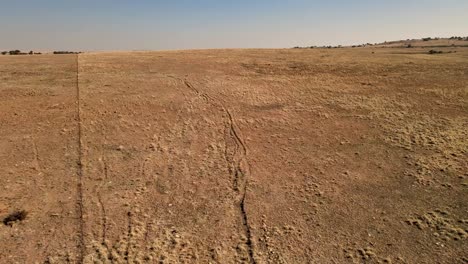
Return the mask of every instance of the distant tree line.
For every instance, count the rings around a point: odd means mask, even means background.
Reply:
[[[325,45],[323,46],[307,46],[303,47],[299,46],[294,47],[294,49],[316,49],[314,48],[321,49],[334,49],[343,48],[345,47],[341,45],[333,46],[329,45]],[[352,48],[363,47],[376,45],[378,44],[364,43],[366,44],[354,45],[351,46]]]
[[[4,55],[40,55],[43,53],[39,52],[30,51],[28,52],[23,52],[20,50],[11,50],[9,51],[2,51],[1,54]],[[82,52],[64,51],[54,51],[53,54],[79,54]]]
[[[376,46],[384,44],[386,45],[391,44],[401,43],[403,41],[386,41],[382,43],[373,43],[375,44],[368,43],[349,46],[352,48],[356,48],[372,46]],[[426,42],[428,42],[426,41],[445,39],[465,41],[468,41],[468,37],[453,36],[449,38],[429,37],[419,39]],[[339,45],[337,46],[303,46],[305,47],[297,46],[293,48],[296,49],[306,49],[311,48],[309,49],[317,48],[328,49],[337,48],[341,48],[344,46]],[[412,44],[406,44],[406,46],[404,47],[411,48],[414,46]],[[412,41],[409,39],[407,39],[407,41]],[[452,44],[453,47],[456,44]],[[430,54],[434,54],[436,53],[432,53]]]
[[[30,51],[28,52],[23,52],[19,50],[12,50],[10,51],[2,51],[1,54],[4,55],[39,55],[43,53]]]
[[[453,40],[457,40],[464,41],[468,41],[468,36],[464,37],[458,36],[453,36],[448,39]],[[422,39],[424,41],[436,40],[438,40],[441,38],[435,37],[436,38],[427,37]]]
[[[309,46],[303,47],[297,46],[293,48],[296,49],[316,49],[314,48],[321,49],[327,49],[338,48],[342,48],[342,45],[335,46],[325,45],[323,46]]]
[[[458,51],[447,51],[443,52],[445,51],[435,50],[432,49],[428,51],[428,54],[435,54],[450,53],[455,53]]]
[[[455,40],[461,40],[459,41],[465,40],[463,41],[468,41],[468,36],[466,37],[457,36],[453,36],[448,39]]]
[[[53,54],[80,54],[81,52],[66,51],[54,51]]]

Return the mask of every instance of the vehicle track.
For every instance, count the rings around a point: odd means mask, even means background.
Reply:
[[[98,203],[101,210],[101,215],[102,221],[101,225],[102,231],[102,237],[101,242],[102,246],[104,246],[107,251],[108,255],[108,259],[113,263],[113,259],[111,257],[111,250],[108,244],[107,239],[108,219],[107,212],[105,204],[102,199],[101,191],[102,187],[103,184],[101,183],[98,188],[97,192]],[[108,180],[108,165],[106,159],[103,154],[100,160],[102,163],[102,168],[104,175],[104,179]]]
[[[229,135],[234,141],[236,145],[236,149],[231,160],[226,161],[231,164],[230,171],[232,170],[234,177],[233,189],[237,193],[239,201],[239,209],[246,238],[247,238],[246,245],[248,248],[250,263],[256,263],[251,229],[249,224],[247,211],[246,208],[246,198],[248,182],[248,178],[250,175],[250,166],[247,159],[247,147],[237,127],[232,113],[223,103],[206,93],[202,92],[198,89],[186,79],[180,79],[185,85],[185,86],[195,92],[199,96],[206,99],[206,100],[219,107],[224,111],[228,118]]]
[[[79,53],[76,56],[76,88],[77,108],[76,112],[77,126],[77,139],[78,155],[77,170],[78,182],[77,189],[78,187],[77,207],[79,223],[79,235],[78,260],[77,258],[78,263],[83,263],[84,259],[85,252],[84,231],[84,222],[83,215],[84,211],[83,198],[83,162],[82,136],[81,103],[80,97],[79,76]]]
[[[229,118],[230,133],[234,138],[236,142],[236,145],[241,147],[241,152],[237,151],[233,156],[238,156],[234,161],[236,162],[234,175],[235,185],[234,187],[241,197],[240,202],[240,209],[242,218],[243,226],[244,226],[247,238],[247,246],[248,246],[251,263],[256,263],[253,249],[251,229],[248,220],[248,215],[246,209],[246,200],[247,188],[248,184],[247,179],[250,175],[250,166],[247,160],[247,149],[245,143],[237,130],[232,113],[228,109],[223,107],[225,110]],[[241,165],[245,162],[245,168]]]
[[[107,242],[107,214],[106,209],[102,200],[102,197],[99,191],[97,192],[98,202],[99,204],[101,209],[102,221],[102,238],[101,242],[102,246],[104,246],[107,251],[108,255],[108,259],[113,263],[113,259],[111,257],[111,251],[109,246]]]

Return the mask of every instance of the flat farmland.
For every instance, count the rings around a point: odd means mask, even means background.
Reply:
[[[0,263],[451,263],[468,263],[468,49],[464,47],[440,47],[444,53],[430,55],[426,47],[406,48],[367,47],[363,48],[256,50],[203,50],[147,52],[103,52],[72,55],[0,56],[0,220]]]

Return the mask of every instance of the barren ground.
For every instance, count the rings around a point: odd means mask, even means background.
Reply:
[[[224,50],[79,54],[74,55],[0,56],[0,220],[0,263],[354,263],[468,263],[468,48],[440,48],[458,52],[429,55],[427,49],[363,48],[359,49],[253,50]],[[24,219],[7,218],[23,209],[27,214]]]

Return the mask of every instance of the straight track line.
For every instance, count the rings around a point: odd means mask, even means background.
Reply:
[[[79,223],[79,232],[78,259],[78,263],[83,263],[84,261],[85,248],[84,237],[84,223],[83,214],[84,210],[83,199],[83,159],[82,136],[81,111],[80,89],[79,84],[79,53],[76,56],[76,95],[77,101],[76,103],[77,107],[76,111],[77,127],[77,145],[78,151],[77,174],[78,178],[77,191],[78,195],[77,200]]]

